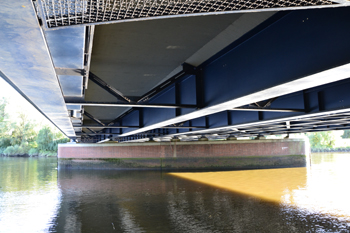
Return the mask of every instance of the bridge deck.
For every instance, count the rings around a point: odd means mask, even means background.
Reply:
[[[168,140],[175,136],[185,140],[194,140],[203,135],[215,139],[231,136],[240,137],[349,128],[350,97],[348,93],[350,72],[350,38],[349,1],[309,1],[305,4],[273,6],[260,8],[222,9],[217,7],[217,11],[193,12],[186,17],[179,11],[173,15],[145,16],[130,18],[115,18],[117,9],[104,4],[95,9],[95,5],[79,5],[69,11],[50,8],[55,1],[38,1],[23,0],[12,3],[0,3],[1,32],[0,65],[1,76],[13,86],[69,137],[84,142],[98,142],[111,140],[122,141]],[[87,18],[92,11],[96,17],[93,21]],[[137,12],[137,4],[132,6]]]

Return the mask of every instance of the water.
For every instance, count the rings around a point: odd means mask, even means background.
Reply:
[[[330,154],[313,154],[311,158],[312,167],[302,168],[222,172],[188,173],[167,173],[140,171],[90,171],[56,170],[57,161],[53,159],[23,158],[0,158],[0,232],[206,232],[350,232],[350,193],[349,186],[350,168],[350,154],[334,153]]]

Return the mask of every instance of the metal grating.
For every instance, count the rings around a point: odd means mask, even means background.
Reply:
[[[326,0],[40,0],[41,6],[46,24],[48,28],[86,24],[95,24],[128,20],[134,20],[155,17],[170,17],[181,16],[191,14],[200,14],[232,12],[235,11],[258,10],[276,8],[284,8],[303,7],[327,5],[333,5],[338,3]]]

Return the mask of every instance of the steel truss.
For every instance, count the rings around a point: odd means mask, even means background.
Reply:
[[[226,138],[229,134],[238,137],[254,137],[260,135],[273,135],[343,129],[349,129],[350,103],[350,56],[349,33],[350,22],[348,18],[350,8],[337,8],[337,9],[317,11],[295,11],[287,13],[279,13],[196,68],[188,64],[183,64],[183,71],[156,87],[134,102],[130,109],[115,119],[108,120],[97,126],[84,123],[84,127],[96,127],[96,133],[84,133],[80,135],[82,141],[88,140],[103,141],[108,139],[121,142],[146,140],[153,138],[160,140],[168,140],[175,135],[187,140],[195,140],[202,135],[215,139]],[[312,16],[314,23],[300,25],[296,20]],[[327,40],[330,34],[335,36],[336,42],[330,47]],[[274,36],[288,39],[288,43],[284,40],[271,40]],[[330,21],[338,22],[337,27],[327,23]],[[164,108],[171,105],[175,108]],[[260,44],[264,40],[264,47]],[[247,58],[248,62],[241,58]]]
[[[350,97],[346,91],[339,91],[340,86],[342,90],[350,89],[350,80],[344,80],[338,82],[280,97],[280,104],[286,104],[294,102],[298,99],[304,102],[298,104],[309,106],[316,103],[310,103],[310,96],[315,95],[321,98],[317,99],[317,109],[313,110],[297,111],[290,111],[286,112],[285,109],[274,112],[264,112],[273,108],[258,109],[243,111],[243,108],[238,111],[233,110],[221,112],[211,115],[206,116],[202,119],[193,119],[179,124],[175,124],[133,135],[124,137],[120,137],[125,129],[141,128],[137,126],[126,126],[121,124],[117,127],[113,123],[111,127],[106,124],[102,125],[87,125],[83,127],[101,130],[94,134],[81,134],[83,142],[87,138],[92,137],[99,138],[99,140],[104,140],[108,138],[121,142],[128,141],[147,141],[150,137],[163,141],[167,141],[175,136],[179,136],[182,140],[189,141],[196,140],[203,135],[211,139],[223,139],[229,136],[240,137],[255,137],[261,135],[275,135],[336,130],[343,130],[350,129],[350,108],[335,110],[328,110],[329,108],[322,103],[322,98],[320,93],[334,95],[337,91],[338,97],[350,103]],[[244,117],[256,118],[254,122],[246,122],[239,124],[234,123],[234,119],[237,113]],[[134,110],[135,112],[140,110]]]

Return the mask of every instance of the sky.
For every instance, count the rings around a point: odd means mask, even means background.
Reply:
[[[48,125],[52,127],[53,127],[52,123],[48,120],[38,111],[25,99],[15,90],[3,79],[2,79],[0,75],[0,98],[5,97],[8,101],[8,103],[6,107],[6,111],[11,117],[11,119],[14,119],[20,112],[24,112],[28,117],[29,119],[34,120],[38,123],[39,123],[43,125]]]

